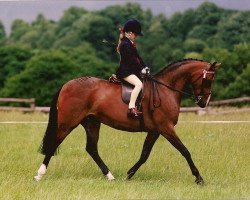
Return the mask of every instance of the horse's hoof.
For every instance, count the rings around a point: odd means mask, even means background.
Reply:
[[[36,176],[34,176],[33,179],[34,181],[39,182],[40,181],[42,177],[38,175]]]
[[[131,172],[127,174],[128,176],[127,175],[127,180],[130,180],[133,176],[135,173],[136,172]]]
[[[115,179],[111,172],[109,171],[107,175],[105,176],[107,177],[109,181],[111,181],[115,180]]]
[[[202,187],[204,185],[204,181],[202,177],[198,177],[198,179],[197,177],[195,181],[197,185],[201,185]]]

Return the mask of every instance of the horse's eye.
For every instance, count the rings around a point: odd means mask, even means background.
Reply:
[[[203,85],[204,87],[208,87],[211,86],[212,82],[212,80],[203,79]]]

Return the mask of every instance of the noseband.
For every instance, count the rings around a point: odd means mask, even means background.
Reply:
[[[202,80],[201,91],[199,95],[195,96],[195,103],[198,104],[201,100],[202,99],[203,99],[205,95],[209,95],[206,102],[206,106],[208,105],[211,95],[212,92],[211,91],[208,93],[204,93],[204,88],[210,86],[211,86],[212,82],[212,81],[214,78],[215,71],[209,71],[204,69],[203,72],[203,77],[202,75],[203,79]],[[212,79],[208,80],[207,75],[207,74],[211,74],[213,75]]]

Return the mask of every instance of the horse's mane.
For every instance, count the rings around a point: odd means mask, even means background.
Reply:
[[[178,60],[171,63],[162,69],[158,72],[157,71],[156,75],[159,75],[163,73],[163,71],[168,70],[168,71],[173,70],[188,62],[195,61],[206,62],[208,62],[203,60],[190,58],[186,58],[184,59]]]

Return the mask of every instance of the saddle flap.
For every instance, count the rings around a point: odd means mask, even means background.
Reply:
[[[125,104],[129,104],[131,96],[131,94],[134,88],[134,85],[131,84],[125,81],[121,81],[122,89],[122,99]],[[139,110],[141,106],[140,106],[142,99],[142,92],[141,90],[137,98],[136,103],[137,108],[139,108]]]
[[[126,82],[122,81],[122,99],[124,103],[128,104],[130,101],[131,93],[134,87],[134,86]]]
[[[122,94],[121,94],[123,102],[126,104],[129,104],[131,96],[131,94],[134,88],[134,85],[131,84],[123,80],[118,79],[115,74],[111,74],[113,75],[109,78],[109,81],[110,83],[121,84],[122,88]],[[136,104],[137,105],[139,105],[140,101],[142,100],[141,95],[142,92],[141,91],[137,99]]]

